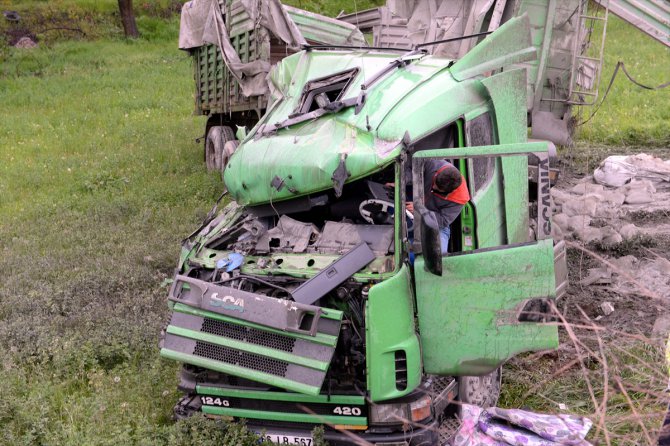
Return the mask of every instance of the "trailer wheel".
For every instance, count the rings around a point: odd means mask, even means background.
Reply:
[[[227,163],[227,158],[224,151],[224,146],[227,141],[235,140],[235,136],[233,130],[227,126],[213,126],[209,128],[205,144],[205,160],[207,169],[210,170],[222,171]]]
[[[239,140],[233,139],[225,142],[224,147],[220,170],[222,179],[229,160],[232,155],[236,150],[239,144]]]
[[[465,376],[459,377],[459,389],[458,398],[461,403],[476,405],[484,408],[493,406],[497,404],[500,395],[502,371],[500,367],[489,374],[481,376]]]

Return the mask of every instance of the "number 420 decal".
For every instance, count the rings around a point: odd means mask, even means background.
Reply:
[[[362,412],[361,413],[361,409],[357,407],[338,406],[333,409],[333,413],[339,415],[347,415],[360,416]]]

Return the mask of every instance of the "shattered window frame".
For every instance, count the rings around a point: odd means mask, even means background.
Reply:
[[[471,119],[465,121],[465,126],[466,146],[470,147],[475,146],[485,146],[494,144],[496,139],[494,133],[494,127],[491,115],[489,111],[485,112]],[[478,159],[468,159],[470,187],[473,196],[490,185],[492,180],[495,175],[495,171],[497,160],[496,158],[482,158]]]
[[[322,105],[317,102],[317,108],[313,107],[314,103],[322,93],[327,93],[340,90],[338,94],[334,99],[328,98],[329,103],[340,101],[347,91],[361,70],[357,67],[355,68],[346,70],[308,81],[303,88],[300,101],[293,115],[295,116],[307,113],[322,108],[327,104]]]

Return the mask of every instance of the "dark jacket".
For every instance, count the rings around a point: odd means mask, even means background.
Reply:
[[[432,190],[434,175],[443,167],[447,165],[453,166],[446,161],[437,159],[429,159],[424,164],[424,202],[427,209],[435,212],[438,220],[439,227],[442,228],[448,227],[460,214],[462,208],[469,197],[468,193],[467,199],[463,200],[463,193],[457,199],[450,194],[445,197],[431,191]],[[462,177],[463,185],[466,189],[467,195],[467,187]]]

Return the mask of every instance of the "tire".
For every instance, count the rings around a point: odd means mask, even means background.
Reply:
[[[223,181],[223,176],[229,160],[232,155],[236,150],[239,144],[239,141],[235,139],[225,142],[224,147],[223,154],[221,162],[220,171],[222,179]]]
[[[226,156],[224,149],[225,143],[236,139],[233,130],[227,126],[213,126],[209,128],[205,144],[205,162],[208,171],[224,171],[229,156]]]
[[[484,408],[494,406],[497,404],[500,394],[501,386],[502,370],[501,367],[488,374],[480,376],[463,376],[458,378],[459,382],[459,389],[458,398],[461,403],[476,405]]]

